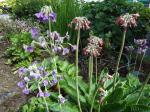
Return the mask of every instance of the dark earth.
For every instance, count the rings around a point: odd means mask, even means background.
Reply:
[[[18,110],[20,106],[26,102],[27,98],[27,96],[23,95],[21,91],[17,86],[17,82],[19,81],[17,74],[13,74],[12,69],[14,67],[10,67],[10,66],[5,64],[7,60],[7,59],[4,58],[3,54],[5,50],[8,45],[8,43],[4,41],[0,41],[0,112],[14,112]]]

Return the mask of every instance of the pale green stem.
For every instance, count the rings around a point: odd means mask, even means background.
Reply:
[[[138,57],[138,53],[137,53],[135,61],[135,63],[133,71],[135,71],[137,61]]]
[[[51,22],[49,18],[49,31],[51,34]]]
[[[44,96],[43,98],[46,106],[47,112],[49,112],[49,110],[47,102]]]
[[[146,53],[144,53],[141,60],[140,65],[138,70],[138,74],[136,75],[139,75],[139,73],[141,70],[142,65],[145,54]]]
[[[98,107],[98,112],[100,112],[100,104]]]
[[[79,89],[78,78],[78,74],[79,70],[77,69],[79,69],[78,64],[79,59],[77,58],[79,58],[78,55],[79,49],[80,35],[80,29],[78,29],[77,42],[76,47],[77,45],[76,54],[76,85],[77,97],[78,105],[80,112],[82,112],[80,101]]]
[[[97,89],[93,97],[92,103],[90,111],[91,112],[93,111],[93,109],[95,98],[98,92],[98,89]]]
[[[128,64],[129,72],[131,69],[131,67],[130,67],[132,59],[132,52],[130,52],[129,63]]]
[[[137,100],[136,104],[138,104],[139,101],[142,95],[142,93],[144,89],[144,88],[148,82],[150,78],[150,73],[149,73],[142,87]]]
[[[127,29],[125,29],[123,33],[122,43],[121,47],[118,58],[115,71],[114,80],[113,85],[113,89],[115,89],[115,86],[118,75],[119,77],[118,72],[119,66],[121,58],[122,55],[125,42],[126,34]]]
[[[90,56],[89,59],[89,66],[90,64],[89,69],[89,83],[90,81],[89,90],[89,95],[90,93],[92,88],[92,84],[93,80],[92,82],[93,76],[92,78],[93,74],[93,56]]]
[[[98,67],[97,62],[97,57],[96,57],[95,61],[96,71],[95,69],[96,75],[96,85],[97,83],[98,79],[97,81],[98,76],[97,71],[98,73],[97,69],[97,65]]]

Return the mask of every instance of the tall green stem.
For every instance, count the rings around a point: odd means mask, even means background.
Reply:
[[[97,71],[98,73],[97,69],[97,65],[98,67],[97,62],[97,58],[96,56],[95,62],[96,70],[95,68],[96,76],[96,85],[97,83],[98,79],[97,81],[98,76]]]
[[[139,96],[136,103],[137,105],[142,95],[142,91],[143,93],[144,88],[148,82],[150,78],[150,73],[149,73],[143,85],[139,94]]]
[[[49,31],[51,34],[51,22],[49,18]]]
[[[115,71],[114,80],[113,85],[113,89],[115,89],[116,80],[118,76],[118,71],[121,58],[122,55],[125,42],[126,35],[127,29],[125,29],[123,33],[122,43],[121,47],[118,58]]]
[[[142,57],[139,68],[137,76],[138,74],[139,76],[139,73],[141,70],[142,65],[145,54],[145,52],[142,56]]]
[[[134,66],[133,71],[135,71],[137,61],[138,57],[138,53],[137,53],[135,61],[135,65]]]
[[[92,82],[93,76],[92,78],[93,74],[93,56],[90,56],[89,59],[89,84],[90,82],[89,87],[89,95],[91,92],[92,84],[93,80]]]
[[[79,70],[78,63],[79,59],[78,58],[79,47],[80,37],[80,29],[78,29],[77,42],[76,47],[77,45],[76,54],[76,85],[77,97],[78,105],[80,112],[82,112],[80,101],[79,89],[78,78],[78,74]]]
[[[49,112],[49,110],[47,102],[44,96],[43,98],[46,106],[47,112]]]

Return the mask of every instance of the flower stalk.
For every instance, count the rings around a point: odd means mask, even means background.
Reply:
[[[79,69],[78,64],[79,60],[78,57],[79,59],[78,55],[79,49],[80,35],[80,27],[78,30],[77,39],[76,48],[77,46],[76,51],[76,85],[77,95],[77,99],[80,112],[82,112],[80,101],[79,89],[78,78]]]
[[[93,76],[92,78],[93,74],[93,56],[90,56],[89,59],[89,95],[91,92],[92,86],[93,80],[92,82]]]
[[[125,42],[127,29],[124,29],[123,34],[122,43],[119,54],[116,66],[114,80],[113,85],[113,89],[115,89],[115,86],[117,78],[119,75],[118,74],[119,66],[121,58],[123,51]]]
[[[95,59],[95,66],[96,66],[95,70],[96,74],[95,73],[96,77],[96,85],[97,83],[98,79],[97,81],[98,77],[98,73],[97,75],[98,70],[97,66],[98,68],[97,61],[97,56]]]

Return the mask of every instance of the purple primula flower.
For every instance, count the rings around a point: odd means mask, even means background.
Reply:
[[[56,31],[54,31],[50,33],[50,37],[54,40],[57,40],[60,36],[60,34]]]
[[[41,76],[41,74],[32,72],[30,72],[30,76],[34,77],[35,79],[39,79]]]
[[[38,96],[40,97],[44,97],[44,92],[43,94],[42,90],[39,90]]]
[[[41,22],[47,22],[48,20],[48,16],[47,16],[42,12],[38,12],[40,13],[36,13],[35,15],[39,20]]]
[[[43,38],[42,36],[38,38],[39,43],[41,46],[42,47],[46,47],[47,45],[47,43],[44,37]]]
[[[22,92],[25,94],[29,94],[30,92],[31,91],[27,88],[24,88]]]
[[[31,80],[27,77],[24,77],[24,81],[29,82]]]
[[[41,11],[40,12],[35,14],[35,15],[39,20],[41,22],[46,22],[50,19],[52,22],[56,22],[56,13],[53,12],[48,15],[45,13]]]
[[[148,46],[143,46],[145,47],[140,47],[137,49],[137,53],[141,54],[146,53],[146,52],[148,48]]]
[[[49,97],[50,95],[50,94],[47,90],[44,94],[45,97]]]
[[[134,39],[134,43],[138,45],[139,46],[143,46],[147,45],[147,39]]]
[[[56,13],[53,12],[49,14],[49,18],[50,18],[52,22],[56,22]]]
[[[56,77],[57,73],[57,70],[54,69],[52,72],[52,76]]]
[[[38,68],[39,71],[44,71],[44,67],[41,66],[39,67]]]
[[[58,81],[55,77],[51,82],[51,84],[49,85],[53,86],[57,84]]]
[[[62,48],[58,46],[53,46],[55,47],[51,50],[56,53],[61,52]]]
[[[31,46],[23,45],[24,50],[27,52],[28,52],[32,53],[34,50],[35,49]]]
[[[65,55],[69,53],[69,49],[67,48],[63,48],[63,52],[62,55]]]
[[[39,36],[39,32],[38,28],[31,28],[30,32],[32,36],[32,38],[35,38]]]
[[[48,76],[50,74],[47,72],[43,72],[44,77],[45,76]]]
[[[25,82],[23,81],[18,82],[17,84],[20,88],[24,88],[25,86]]]
[[[76,51],[77,47],[76,45],[73,45],[71,46],[72,50],[71,48],[72,52]]]
[[[43,82],[44,86],[47,86],[48,84],[48,80],[44,80]]]
[[[27,68],[21,67],[21,69],[20,67],[18,71],[19,75],[23,75],[23,74],[27,73]]]
[[[58,97],[60,102],[61,103],[65,103],[66,99],[60,94]]]

